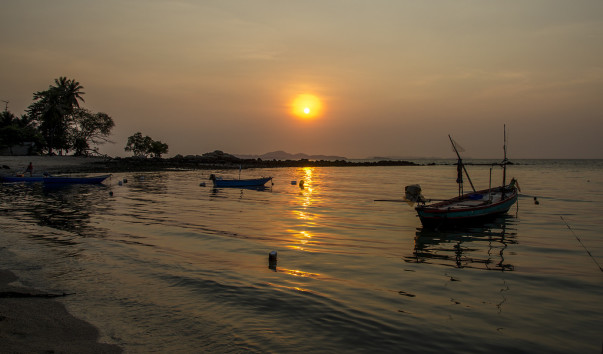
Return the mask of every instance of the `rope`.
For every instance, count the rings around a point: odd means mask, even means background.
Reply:
[[[561,220],[565,223],[568,229],[572,232],[575,237],[586,251],[587,253],[599,268],[603,273],[603,268],[592,255],[591,253],[582,242],[580,238],[578,236],[562,216],[560,216]]]

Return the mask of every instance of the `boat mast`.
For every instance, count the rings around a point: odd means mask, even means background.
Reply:
[[[467,171],[464,164],[462,163],[462,159],[453,140],[450,135],[448,135],[454,150],[458,158],[458,163],[457,168],[459,171],[459,175],[457,179],[457,183],[459,183],[459,194],[462,194],[462,173],[460,169],[462,168],[462,169],[465,173],[474,193],[476,191]]]
[[[507,149],[506,130],[506,125],[504,125],[504,144],[503,148],[504,152],[504,158],[502,162],[503,168],[503,177],[502,186],[504,187],[506,184],[506,166],[508,161],[507,158]]]

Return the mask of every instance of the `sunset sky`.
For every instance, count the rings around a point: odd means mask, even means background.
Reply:
[[[4,0],[0,14],[0,100],[9,101],[8,109],[19,116],[32,102],[33,92],[46,89],[61,75],[83,84],[86,109],[108,113],[116,123],[110,143],[100,149],[111,156],[129,156],[124,150],[127,137],[139,131],[170,146],[166,156],[196,154],[219,150],[234,154],[260,154],[276,150],[361,158],[376,156],[421,157],[452,157],[448,133],[465,148],[467,157],[497,158],[502,155],[503,124],[507,125],[510,158],[603,158],[603,0],[390,0],[322,0],[312,1],[260,0],[173,1],[161,0]],[[314,101],[294,102],[302,94],[313,97]]]

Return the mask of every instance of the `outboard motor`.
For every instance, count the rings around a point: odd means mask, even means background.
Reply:
[[[414,202],[425,203],[426,201],[425,197],[421,194],[421,189],[420,185],[416,184],[412,185],[410,185],[405,187],[405,198],[406,200],[414,203]]]

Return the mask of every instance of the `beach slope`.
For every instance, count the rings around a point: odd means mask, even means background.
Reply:
[[[13,286],[9,285],[18,278],[11,272],[6,270],[0,270],[0,353],[120,353],[121,349],[115,345],[98,343],[99,332],[94,326],[69,314],[63,304],[53,299],[52,295],[42,293],[34,289]]]

